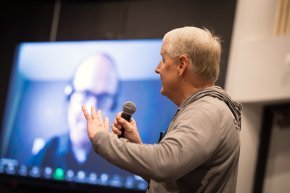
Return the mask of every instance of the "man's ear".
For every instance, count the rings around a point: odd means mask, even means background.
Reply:
[[[188,56],[184,55],[180,55],[182,56],[179,56],[178,61],[179,59],[178,70],[178,75],[181,76],[183,75],[188,67],[189,63],[190,63],[189,60]]]

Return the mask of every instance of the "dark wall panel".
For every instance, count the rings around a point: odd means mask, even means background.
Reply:
[[[4,106],[12,65],[14,53],[16,47],[19,42],[30,41],[48,41],[50,32],[53,9],[54,5],[54,1],[47,1],[41,2],[35,1],[19,1],[7,0],[5,1],[0,1],[0,64],[1,68],[0,83],[0,114],[1,120],[3,115]]]
[[[107,39],[124,39],[147,38],[161,38],[168,31],[173,28],[180,27],[188,25],[207,28],[222,38],[223,50],[221,68],[221,74],[217,84],[223,87],[225,80],[226,66],[229,54],[230,43],[235,11],[236,1],[232,0],[217,1],[205,0],[138,0],[116,1],[68,1],[62,1],[57,38],[60,41],[67,40],[84,40]]]
[[[203,0],[195,0],[189,1],[181,0],[169,0],[167,1],[135,1],[130,4],[128,14],[128,19],[124,36],[130,38],[140,38],[144,37],[153,38],[158,38],[163,36],[165,32],[166,32],[173,28],[189,25],[199,27],[205,27],[222,38],[223,50],[221,68],[221,74],[217,84],[223,87],[225,82],[226,66],[228,58],[235,11],[236,2],[232,0],[217,1]]]
[[[57,40],[85,40],[108,39],[120,39],[121,30],[124,24],[123,18],[127,11],[126,8],[129,2],[117,1],[81,1],[83,2],[75,1],[63,1],[61,5],[61,11],[60,15],[58,32],[57,36]]]

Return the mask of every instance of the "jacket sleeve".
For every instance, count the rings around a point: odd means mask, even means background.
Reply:
[[[199,108],[189,108],[173,122],[176,122],[175,126],[168,132],[159,144],[137,144],[128,142],[126,139],[118,139],[115,135],[102,131],[98,131],[93,140],[93,146],[96,152],[112,163],[124,169],[141,176],[147,178],[157,181],[169,181],[177,179],[189,172],[210,158],[214,153],[219,143],[220,143],[219,124],[222,120],[217,115],[215,111],[208,110],[209,106],[204,105]]]

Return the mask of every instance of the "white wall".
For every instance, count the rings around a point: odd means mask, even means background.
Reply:
[[[225,88],[230,95],[235,99],[243,103],[241,142],[241,149],[237,189],[237,193],[252,193],[255,173],[260,131],[263,105],[270,103],[276,103],[282,101],[290,101],[290,65],[285,61],[288,51],[290,55],[290,36],[274,37],[272,34],[275,18],[276,0],[237,0],[237,6],[229,62]]]
[[[238,0],[234,29],[229,61],[228,72],[226,82],[226,90],[235,98],[242,102],[272,102],[289,100],[290,96],[290,35],[285,36],[273,36],[273,29],[275,21],[276,0]]]

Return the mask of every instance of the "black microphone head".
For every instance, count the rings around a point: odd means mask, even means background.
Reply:
[[[134,114],[136,110],[136,106],[134,102],[130,101],[128,101],[124,103],[123,106],[123,112],[130,115]]]

